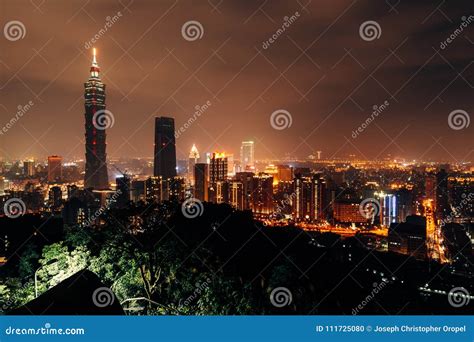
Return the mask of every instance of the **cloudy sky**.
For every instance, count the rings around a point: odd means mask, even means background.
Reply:
[[[473,114],[474,56],[474,14],[472,1],[354,0],[299,0],[295,1],[189,0],[170,1],[134,0],[69,1],[55,0],[2,0],[0,4],[2,30],[0,56],[0,125],[3,129],[0,139],[0,158],[12,159],[60,154],[67,160],[84,156],[84,119],[83,88],[89,72],[92,45],[98,49],[98,60],[107,89],[107,106],[116,121],[107,132],[109,157],[153,157],[153,117],[161,115],[175,117],[177,129],[192,117],[195,107],[210,101],[211,106],[177,138],[178,157],[184,157],[195,142],[201,152],[223,150],[237,154],[241,140],[255,140],[257,158],[305,157],[317,150],[323,151],[323,157],[345,157],[351,153],[363,158],[383,158],[387,156],[456,162],[474,160],[474,123],[468,124]],[[14,125],[4,126],[14,117],[18,106],[31,102],[35,104]],[[387,102],[388,106],[377,116],[372,115],[373,108]],[[366,127],[353,134],[370,116],[376,118]],[[195,30],[182,30],[192,20]],[[281,120],[271,121],[273,112]]]

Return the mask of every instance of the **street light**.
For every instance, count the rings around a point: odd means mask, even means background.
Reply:
[[[42,265],[35,271],[34,276],[35,294],[35,298],[39,297],[38,296],[37,278],[37,273],[40,269],[44,267],[55,263],[59,261],[58,259],[51,259],[51,260],[46,263],[47,264]]]

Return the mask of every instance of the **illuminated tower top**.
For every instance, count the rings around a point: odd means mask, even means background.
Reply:
[[[189,158],[194,159],[199,159],[200,157],[197,147],[196,147],[194,143],[193,145],[190,152],[189,157]]]
[[[94,78],[99,79],[100,68],[97,62],[96,55],[96,48],[93,48],[93,58],[91,68],[90,67],[91,78]]]

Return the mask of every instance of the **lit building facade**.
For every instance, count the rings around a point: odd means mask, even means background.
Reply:
[[[298,220],[318,221],[324,219],[323,208],[325,188],[325,183],[320,174],[316,174],[309,176],[305,176],[297,173],[293,181],[293,190],[294,194],[293,205],[293,211],[294,217]]]
[[[30,177],[34,176],[35,174],[35,164],[34,160],[26,160],[24,161],[23,162],[23,172],[25,176]]]
[[[155,120],[155,134],[154,157],[154,177],[160,176],[164,179],[173,179],[176,175],[176,168],[177,164],[176,159],[176,154],[174,120],[173,118],[165,117],[157,117]]]
[[[241,145],[240,154],[240,161],[242,169],[242,171],[253,171],[255,170],[254,149],[254,142],[252,141],[243,141]]]
[[[384,194],[381,198],[381,215],[380,220],[383,226],[388,228],[392,223],[398,222],[398,203],[397,196],[393,194]]]
[[[60,182],[62,179],[62,157],[60,156],[54,155],[48,157],[48,182],[52,183],[56,182]]]
[[[254,214],[268,215],[273,212],[273,176],[264,173],[260,173],[260,174],[253,177],[253,182],[252,201],[252,210]]]
[[[209,181],[209,164],[205,163],[197,163],[194,168],[194,178],[195,182],[194,191],[194,197],[201,201],[208,201],[209,199],[208,195]]]
[[[108,189],[108,177],[106,159],[106,128],[100,125],[101,121],[108,115],[105,111],[106,105],[105,84],[103,84],[100,78],[100,69],[97,63],[95,49],[94,50],[93,60],[90,70],[90,76],[88,80],[84,85],[85,89],[85,145],[86,155],[85,178],[84,180],[85,188],[104,189]]]
[[[197,163],[199,163],[200,156],[197,148],[193,143],[193,145],[190,152],[188,162],[188,180],[191,185],[194,185],[194,168]]]

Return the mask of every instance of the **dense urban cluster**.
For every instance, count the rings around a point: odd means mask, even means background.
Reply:
[[[45,160],[0,161],[0,220],[2,228],[0,262],[6,273],[0,288],[11,301],[3,304],[8,310],[33,298],[32,289],[44,291],[84,268],[95,271],[108,286],[117,285],[116,292],[123,298],[143,295],[150,300],[166,304],[160,313],[266,313],[276,309],[261,302],[268,290],[282,283],[293,289],[294,313],[333,313],[350,313],[357,300],[345,298],[343,304],[336,301],[342,290],[351,292],[354,298],[364,297],[366,285],[343,284],[340,290],[332,290],[340,273],[365,265],[356,273],[367,279],[392,285],[381,299],[390,308],[398,307],[389,296],[394,295],[428,307],[418,312],[437,313],[434,304],[427,297],[443,294],[458,283],[467,289],[474,273],[472,252],[474,200],[474,167],[469,163],[450,164],[387,159],[375,161],[360,160],[351,155],[347,159],[325,158],[320,150],[304,159],[256,160],[255,155],[256,142],[250,140],[241,142],[240,153],[201,151],[193,144],[187,160],[177,160],[174,118],[157,116],[155,122],[154,158],[106,160],[106,127],[98,126],[97,113],[105,112],[105,87],[99,78],[100,69],[94,56],[90,78],[85,84],[86,160],[66,160],[54,154]],[[51,270],[49,264],[61,259],[63,272]],[[315,285],[312,281],[320,276],[324,270],[329,278]],[[200,283],[198,295],[190,284]],[[381,312],[372,303],[368,312]],[[36,273],[41,267],[39,285]],[[222,305],[229,295],[234,299]],[[409,312],[418,313],[413,305]],[[252,249],[246,244],[252,239]]]

